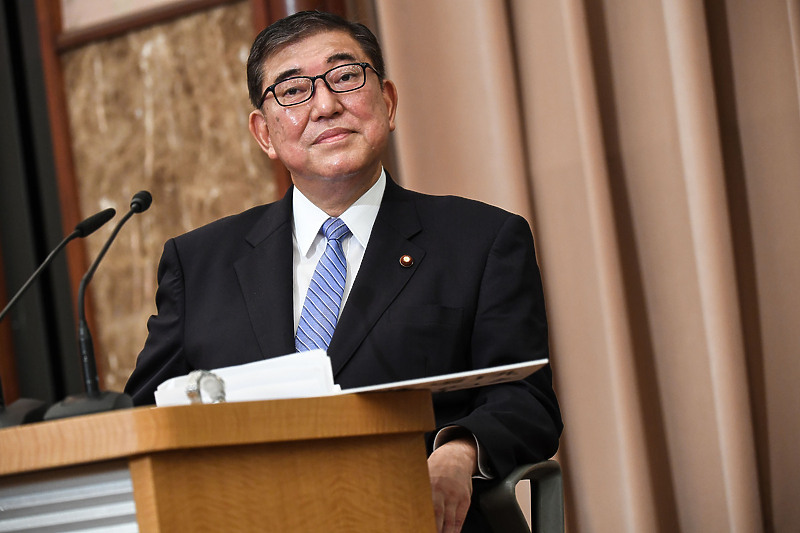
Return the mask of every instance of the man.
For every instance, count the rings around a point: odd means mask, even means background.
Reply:
[[[395,85],[385,78],[380,46],[367,28],[324,13],[303,12],[278,21],[256,37],[248,62],[248,87],[255,110],[250,115],[250,132],[269,157],[280,160],[290,171],[293,187],[282,200],[221,220],[167,242],[159,268],[158,314],[148,321],[149,336],[126,388],[137,404],[153,403],[153,390],[164,380],[190,371],[228,366],[317,347],[327,348],[336,382],[347,388],[528,361],[548,356],[545,310],[530,229],[524,219],[484,204],[454,197],[434,197],[403,190],[384,172],[380,159],[394,125],[398,97]],[[521,382],[434,395],[437,430],[430,435],[428,464],[439,531],[488,531],[485,521],[472,501],[474,480],[476,490],[508,474],[515,465],[545,459],[556,452],[562,425],[548,366]]]

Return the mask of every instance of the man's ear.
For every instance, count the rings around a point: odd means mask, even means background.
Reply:
[[[395,127],[395,118],[398,100],[398,93],[395,84],[389,80],[384,80],[383,82],[382,93],[384,101],[387,107],[390,131],[394,131]]]
[[[257,109],[250,113],[249,118],[249,130],[263,151],[272,159],[277,159],[277,154],[272,144],[266,119],[262,112]]]

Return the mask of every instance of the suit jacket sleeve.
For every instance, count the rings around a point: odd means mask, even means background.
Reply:
[[[513,214],[499,229],[487,257],[480,285],[470,345],[473,368],[483,368],[549,357],[545,308],[542,287],[530,228],[523,218]],[[548,365],[523,381],[485,387],[473,391],[471,411],[459,418],[441,422],[461,426],[473,433],[486,453],[495,477],[505,477],[516,465],[540,461],[551,457],[557,449],[560,434],[563,426],[557,400],[553,390],[551,369]],[[448,403],[447,396],[454,393],[444,393],[433,399],[438,403]]]
[[[158,287],[156,295],[158,314],[150,317],[147,324],[149,335],[142,353],[137,360],[137,366],[126,384],[125,392],[131,395],[135,405],[155,404],[153,395],[157,386],[164,381],[175,376],[184,375],[191,371],[184,356],[184,345],[183,338],[185,313],[184,280],[175,241],[171,239],[165,245],[158,269]]]

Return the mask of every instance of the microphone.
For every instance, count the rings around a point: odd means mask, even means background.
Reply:
[[[42,263],[15,294],[0,314],[0,322],[7,315],[10,310],[51,262],[57,254],[61,250],[73,239],[87,237],[113,218],[116,212],[113,208],[108,208],[89,217],[76,225],[74,231],[62,240],[49,254]],[[2,382],[0,379],[0,428],[13,426],[42,420],[47,405],[39,400],[21,398],[9,405],[5,405],[2,387]]]
[[[133,197],[130,204],[130,209],[119,222],[95,260],[81,280],[79,288],[78,303],[79,325],[78,333],[79,341],[79,351],[81,359],[85,391],[83,394],[71,395],[48,409],[44,416],[44,420],[51,420],[132,407],[133,403],[131,397],[127,394],[109,391],[99,391],[99,381],[92,339],[85,314],[85,296],[86,288],[106,253],[122,227],[134,214],[143,212],[149,208],[152,202],[152,195],[147,191],[139,191]]]
[[[76,225],[74,231],[62,240],[50,253],[43,262],[20,289],[16,293],[6,306],[0,313],[0,322],[20,298],[40,275],[42,271],[46,268],[57,254],[60,251],[72,240],[79,237],[84,238],[94,232],[115,216],[116,211],[111,207],[89,217]]]

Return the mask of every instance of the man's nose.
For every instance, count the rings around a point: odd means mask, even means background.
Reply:
[[[337,113],[341,110],[338,94],[331,91],[324,80],[321,78],[314,80],[314,94],[310,102],[312,114],[312,118],[319,118],[332,115]]]

